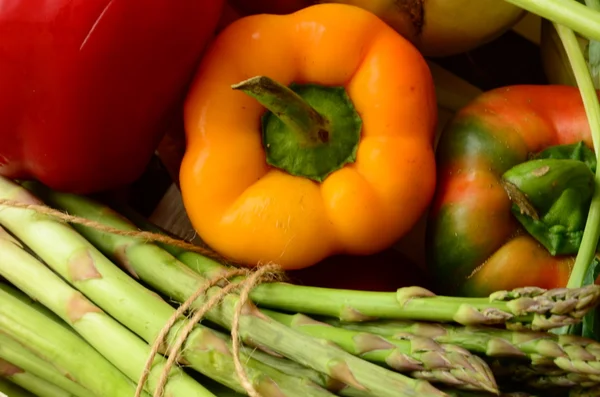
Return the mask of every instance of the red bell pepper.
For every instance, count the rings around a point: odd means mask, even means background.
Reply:
[[[179,115],[181,102],[206,44],[216,27],[223,4],[222,0],[5,0],[0,3],[0,127],[0,174],[11,178],[36,179],[58,190],[88,193],[125,185],[140,176],[173,118]]]
[[[594,186],[595,158],[589,124],[579,90],[575,87],[548,85],[544,86],[514,86],[495,89],[481,95],[459,112],[442,134],[437,150],[438,184],[428,223],[427,239],[428,267],[434,277],[436,292],[464,296],[486,296],[495,291],[530,286],[552,289],[566,286],[579,248]]]

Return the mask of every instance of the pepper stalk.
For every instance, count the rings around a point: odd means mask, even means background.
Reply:
[[[600,152],[600,105],[594,85],[583,54],[573,31],[567,27],[555,24],[556,29],[562,41],[571,64],[583,101],[591,131],[596,156],[597,160]],[[580,248],[576,257],[576,261],[567,285],[569,287],[575,287],[583,285],[585,277],[595,254],[597,244],[600,237],[600,170],[598,166],[595,175],[595,186]],[[590,13],[595,12],[589,9]]]
[[[597,28],[600,26],[600,12],[589,7],[574,0],[546,0],[542,1],[536,0],[504,0],[510,3],[522,8],[541,17],[562,25],[579,33],[584,36],[594,40],[600,40],[600,29]]]
[[[593,81],[596,88],[600,88],[600,41],[596,40],[590,40],[588,44],[588,64],[590,72],[592,76]],[[600,11],[600,0],[585,0],[585,4],[590,8],[597,11]]]

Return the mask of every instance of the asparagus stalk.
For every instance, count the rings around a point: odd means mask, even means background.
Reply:
[[[535,389],[553,389],[558,387],[569,388],[577,387],[588,388],[600,386],[598,379],[590,379],[590,375],[585,375],[573,373],[564,373],[566,374],[549,375],[536,377],[532,377],[523,383]],[[591,377],[595,377],[592,374]]]
[[[338,386],[343,386],[337,390],[337,395],[348,397],[364,397],[369,396],[365,392],[343,385],[330,384],[332,380],[323,374],[310,369],[288,359],[277,357],[264,353],[257,349],[253,354],[253,357],[270,365],[275,368],[287,373],[298,374],[334,391]],[[442,388],[441,390],[445,392],[448,396],[455,397],[489,397],[493,394],[486,392],[464,391],[466,390]],[[534,397],[529,394],[523,393],[500,393],[499,397]]]
[[[275,369],[283,373],[302,378],[307,382],[311,382],[320,386],[338,395],[346,397],[368,397],[370,395],[364,391],[353,388],[338,381],[323,373],[314,370],[289,359],[269,354],[257,349],[252,352],[252,358],[257,360],[271,368]],[[225,335],[215,330],[215,334],[224,339],[229,339],[230,344],[230,338]],[[221,397],[220,393],[218,396]]]
[[[490,397],[490,395],[486,393],[455,390],[451,390],[453,391],[448,391],[449,396],[454,397]],[[512,392],[508,393],[501,393],[496,397],[535,397],[535,396],[525,392]]]
[[[301,376],[299,372],[282,371],[278,368],[271,365],[267,362],[256,359],[257,351],[246,351],[245,346],[241,357],[255,389],[265,397],[269,396],[330,397],[335,395],[326,390],[334,392],[346,386],[338,382],[328,381],[318,376],[310,377]],[[213,379],[237,392],[246,394],[245,390],[240,386],[235,373],[235,369],[232,358],[232,342],[231,337],[215,330],[205,327],[198,327],[190,336],[190,341],[183,355],[185,359],[201,368],[216,367],[219,371],[213,371]],[[203,348],[203,351],[198,351],[198,348]],[[191,351],[186,350],[192,346]],[[206,354],[207,350],[211,354]]]
[[[246,394],[241,394],[216,382],[213,382],[211,378],[202,379],[202,383],[218,397],[244,397]]]
[[[76,397],[91,397],[93,394],[82,386],[69,379],[48,363],[8,336],[0,332],[0,358],[11,363],[29,373],[52,384]]]
[[[312,382],[331,391],[337,395],[348,397],[367,397],[370,395],[367,392],[353,388],[340,382],[321,372],[316,371],[284,357],[280,357],[269,354],[257,349],[252,353],[252,357],[269,366],[287,374],[292,374]]]
[[[491,367],[494,374],[500,382],[511,380],[510,381],[529,386],[536,389],[542,389],[559,388],[579,386],[587,388],[596,386],[600,384],[600,376],[594,375],[568,372],[556,367],[536,366],[531,366],[517,362],[510,362],[507,360],[498,360],[491,363]]]
[[[487,360],[494,374],[499,378],[504,378],[519,381],[523,381],[539,377],[558,377],[568,375],[574,379],[578,379],[587,382],[599,382],[600,376],[591,374],[585,374],[566,371],[555,366],[533,366],[529,363],[507,357],[503,359]]]
[[[251,299],[261,307],[323,316],[336,317],[343,321],[354,322],[381,319],[416,320],[442,322],[456,322],[463,325],[490,325],[505,324],[508,329],[517,330],[525,329],[547,330],[579,323],[586,314],[600,303],[600,286],[592,285],[579,288],[546,290],[538,288],[521,288],[510,291],[499,291],[486,298],[472,298],[435,296],[432,292],[416,287],[401,288],[395,293],[357,291],[293,285],[280,282],[258,285],[251,293]],[[136,226],[99,203],[78,196],[59,193],[35,183],[25,183],[27,187],[53,206],[78,216],[96,221],[120,230],[129,231],[137,230]],[[161,247],[190,268],[207,278],[223,274],[227,268],[215,260],[203,255],[160,243]],[[157,233],[168,234],[139,216],[134,216],[136,222],[141,228]],[[102,233],[95,232],[80,226],[75,227],[92,240],[101,239]]]
[[[70,327],[59,317],[53,312],[38,302],[35,301],[21,291],[8,284],[4,282],[0,281],[0,289],[8,293],[19,300],[37,311],[38,313],[43,315],[58,325],[63,327],[67,331],[76,334],[74,330]],[[6,231],[0,226],[0,234]]]
[[[70,199],[76,199],[75,205],[84,213],[95,217],[94,219],[107,226],[126,231],[146,231],[179,240],[179,237],[157,226],[128,206],[119,202],[111,201],[111,208],[102,203],[84,198],[78,201],[77,197],[63,196],[56,196],[53,191],[35,183],[23,183],[25,187],[42,197],[46,197],[51,204],[55,198],[57,206],[63,205],[70,206]],[[224,264],[226,260],[215,255],[200,255],[172,245],[160,242],[155,243],[180,261],[186,263],[181,259],[186,258],[190,268],[208,279],[214,279],[225,275],[229,269]],[[205,249],[207,254],[212,251],[203,244],[197,247]],[[108,212],[110,216],[103,216]]]
[[[8,379],[12,382],[31,392],[39,397],[72,397],[73,395],[63,390],[57,386],[46,381],[5,360],[0,359],[0,376]]]
[[[134,385],[119,371],[95,350],[77,335],[67,331],[61,326],[50,320],[45,316],[5,291],[0,289],[0,331],[26,346],[38,356],[45,357],[54,364],[57,369],[98,396],[131,397],[135,391]]]
[[[0,377],[0,397],[36,397],[30,392],[26,390],[14,383],[5,378]]]
[[[416,378],[423,378],[435,383],[445,383],[457,388],[488,391],[493,393],[497,392],[497,385],[486,363],[480,358],[471,354],[466,350],[449,345],[441,345],[429,338],[417,336],[413,336],[395,340],[369,333],[355,331],[334,327],[322,322],[317,321],[301,313],[290,315],[267,310],[262,310],[268,316],[284,324],[314,337],[331,341],[343,349],[366,360],[387,366],[397,371],[406,372]]]
[[[251,298],[261,306],[295,312],[335,317],[350,322],[373,320],[377,318],[400,319],[445,322],[454,322],[464,325],[498,325],[503,324],[510,329],[522,329],[545,330],[578,323],[588,311],[597,305],[600,294],[600,286],[593,285],[571,290],[562,289],[545,291],[537,289],[525,289],[517,291],[500,291],[487,298],[461,298],[438,296],[424,289],[417,287],[400,288],[396,293],[391,293],[339,290],[315,287],[299,286],[281,283],[270,283],[262,286],[252,294]]]
[[[223,383],[232,384],[239,392],[244,390],[233,376],[234,368],[230,352],[232,342],[223,336],[217,338],[217,333],[205,327],[197,327],[196,331],[191,335],[185,349],[184,359],[192,363],[194,368],[204,369]],[[247,353],[242,355],[242,359],[250,368],[251,373],[255,368],[269,374],[276,382],[262,375],[258,375],[253,378],[255,382],[254,386],[265,396],[273,395],[282,396],[281,390],[288,390],[290,396],[331,396],[331,394],[322,389],[316,387],[292,376],[287,376],[261,363],[250,359]],[[156,311],[156,307],[152,305],[146,309]],[[155,295],[150,295],[150,302],[154,302]],[[179,330],[182,324],[176,324],[174,328]],[[166,305],[172,314],[174,311],[170,306]],[[69,277],[68,272],[63,272],[63,276]],[[100,294],[107,290],[99,290]],[[115,300],[115,296],[111,295],[111,299]],[[106,272],[101,273],[106,277]],[[2,271],[0,263],[0,274]]]
[[[42,303],[69,324],[91,345],[133,381],[137,381],[142,373],[146,360],[150,353],[150,347],[136,336],[89,301],[78,291],[72,288],[49,269],[13,242],[0,236],[0,274],[20,289]],[[171,369],[171,377],[165,388],[165,393],[179,396],[216,397],[177,367]],[[150,371],[147,389],[154,392],[161,371],[164,366],[164,358],[157,356]],[[89,268],[76,267],[87,262],[71,262],[71,270],[81,277]],[[74,255],[73,259],[81,261],[81,255]],[[134,394],[130,390],[129,397]]]
[[[256,359],[263,361],[274,367],[279,369],[283,372],[290,373],[302,374],[302,376],[312,380],[318,384],[324,385],[328,380],[324,375],[292,361],[269,355],[257,350],[253,355]],[[470,391],[455,389],[441,388],[449,397],[490,397],[492,394],[485,392]],[[366,397],[367,395],[362,391],[349,387],[345,387],[337,391],[337,395],[348,397]],[[500,393],[498,397],[536,397],[527,393]]]
[[[413,379],[363,360],[327,343],[323,343],[264,316],[248,301],[239,319],[239,333],[244,341],[284,356],[328,375],[346,384],[374,395],[385,397],[414,396],[429,397],[446,395],[426,381]],[[177,260],[167,252],[156,245],[131,237],[103,233],[92,229],[75,225],[90,241],[117,262],[133,271],[142,280],[153,288],[179,302],[183,302],[207,281]],[[45,225],[50,224],[49,218],[23,210],[6,208],[0,211],[0,221],[29,245],[37,243],[27,238],[24,223],[32,223],[36,226],[27,229],[32,233],[38,231]],[[229,294],[223,300],[220,306],[208,312],[206,318],[219,325],[230,329],[236,312],[236,307],[240,297],[236,294]],[[56,196],[53,192],[52,197],[61,197],[74,204],[79,210],[90,209],[92,213],[86,213],[88,219],[102,218],[117,222],[114,213],[108,211],[103,207],[99,207],[79,196],[71,195],[62,195]],[[10,182],[3,180],[0,189],[0,198],[15,199],[26,197],[25,192],[19,191],[18,195]],[[221,287],[213,287],[207,291],[207,298],[220,293]],[[205,305],[205,296],[195,301],[193,307],[197,309]],[[40,253],[40,245],[38,241],[36,252]],[[53,226],[53,234],[58,230]],[[43,223],[39,219],[46,219]]]
[[[20,209],[14,210],[5,209],[1,211],[0,222],[10,228],[47,262],[50,267],[119,321],[148,342],[153,342],[175,311],[170,305],[126,275],[69,226],[47,217],[41,217]],[[238,392],[245,393],[236,375],[231,350],[231,343],[223,340],[210,329],[198,324],[187,339],[182,349],[182,360],[196,370]],[[246,365],[246,370],[255,389],[265,396],[330,397],[331,393],[297,377],[279,372],[251,358],[249,353],[242,352],[241,359]],[[172,327],[167,339],[170,343],[176,340],[182,327],[189,322],[183,318]],[[152,374],[156,375],[154,381],[158,379],[159,368],[154,367]],[[128,374],[135,380],[138,373],[132,369]],[[81,262],[83,252],[86,260]],[[141,369],[144,363],[137,363]],[[190,274],[194,273],[187,269]]]
[[[283,358],[273,356],[257,350],[253,353],[253,357],[268,364],[281,371],[287,373],[297,374],[329,389],[337,391],[337,395],[348,397],[365,397],[369,395],[364,392],[347,386],[342,384],[336,384],[335,381],[323,374],[301,365],[293,361]],[[451,396],[461,396],[464,394],[457,394],[461,390],[447,389],[441,388],[444,392]],[[465,396],[472,397],[480,396],[489,397],[490,393],[472,394],[470,393]]]
[[[368,332],[393,338],[401,338],[407,335],[417,335],[429,337],[439,343],[453,344],[473,352],[478,353],[491,357],[513,357],[529,360],[533,366],[554,366],[568,372],[600,376],[600,343],[589,339],[572,335],[556,335],[548,332],[516,331],[510,331],[488,327],[464,327],[445,324],[393,321],[382,321],[359,323],[346,323],[326,318],[322,320],[331,325],[362,332]]]
[[[569,396],[570,397],[595,397],[600,396],[600,386],[596,386],[598,387],[590,388],[575,388],[570,391]]]

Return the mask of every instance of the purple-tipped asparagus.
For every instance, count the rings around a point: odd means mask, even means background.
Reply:
[[[480,390],[494,393],[498,392],[496,382],[488,366],[482,359],[459,347],[448,344],[439,344],[430,338],[424,336],[410,335],[400,339],[393,339],[366,332],[361,332],[335,327],[325,323],[317,321],[303,314],[290,315],[267,310],[262,310],[268,316],[292,328],[311,336],[332,342],[343,349],[366,360],[386,366],[400,372],[406,373],[415,378],[425,379],[433,383],[445,384],[457,388],[469,390]]]
[[[446,324],[439,324],[419,322],[395,321],[382,321],[359,323],[346,323],[330,319],[324,319],[327,323],[344,328],[362,332],[367,332],[392,338],[402,338],[408,335],[419,335],[431,338],[439,343],[450,344],[493,358],[515,358],[528,362],[531,367],[550,367],[557,368],[567,373],[574,373],[600,376],[600,343],[590,339],[571,335],[558,335],[547,332],[521,331],[513,331],[489,327],[469,327]]]

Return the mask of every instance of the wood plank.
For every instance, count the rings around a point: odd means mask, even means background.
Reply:
[[[169,232],[174,234],[187,241],[194,243],[200,243],[201,241],[197,235],[188,217],[184,207],[182,197],[180,191],[176,185],[172,184],[169,188],[152,213],[149,218],[151,222]]]

